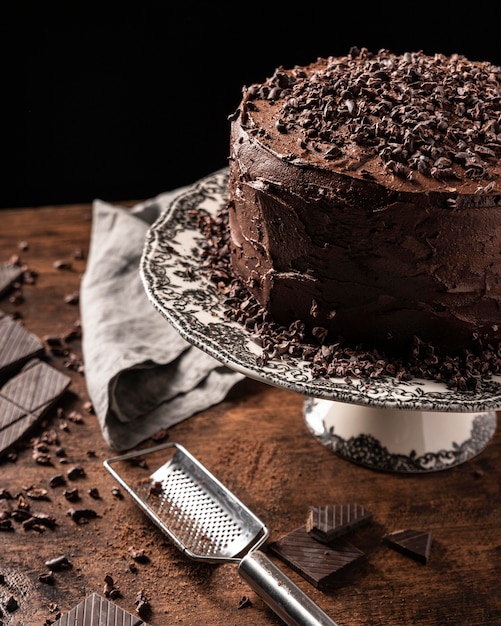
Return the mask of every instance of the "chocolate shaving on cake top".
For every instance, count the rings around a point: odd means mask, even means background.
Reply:
[[[358,170],[365,165],[352,155],[359,155],[362,146],[367,159],[379,158],[391,174],[413,182],[417,175],[452,183],[467,179],[480,182],[477,190],[479,194],[492,192],[492,170],[501,155],[501,68],[488,62],[475,62],[457,54],[447,57],[442,54],[431,56],[418,52],[406,53],[400,56],[383,49],[376,54],[354,47],[347,56],[317,59],[318,71],[308,76],[301,66],[288,71],[281,67],[262,85],[251,85],[247,90],[247,106],[250,110],[258,100],[282,102],[275,125],[278,133],[285,135],[293,130],[301,132],[300,149],[319,155],[340,169]],[[370,176],[370,172],[362,170],[362,175]],[[259,141],[266,142],[266,137],[261,136]]]

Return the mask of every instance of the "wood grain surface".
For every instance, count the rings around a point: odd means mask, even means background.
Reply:
[[[482,454],[455,468],[427,475],[404,475],[372,471],[336,457],[309,434],[303,419],[303,396],[246,379],[220,404],[169,429],[168,440],[180,442],[248,506],[268,527],[273,541],[305,523],[309,506],[357,501],[374,514],[371,523],[350,533],[350,541],[367,554],[365,563],[333,589],[320,591],[272,555],[274,562],[340,625],[345,626],[461,625],[478,626],[501,623],[501,434],[499,430]],[[146,621],[153,626],[172,624],[262,626],[283,623],[240,578],[234,564],[210,565],[192,561],[177,550],[125,495],[117,497],[115,480],[103,468],[103,460],[115,454],[103,440],[96,416],[88,411],[85,373],[68,368],[68,356],[48,354],[49,363],[72,376],[70,388],[34,432],[17,447],[17,454],[0,461],[0,512],[16,509],[19,494],[33,512],[54,516],[57,525],[38,532],[13,521],[13,531],[0,531],[0,622],[5,626],[50,624],[93,593],[105,594],[107,576],[111,576],[116,590],[112,601],[124,610],[136,615],[138,592],[147,596],[152,610]],[[21,302],[6,295],[0,300],[0,311],[18,314],[27,328],[41,337],[64,334],[79,321],[78,303],[68,304],[66,296],[79,291],[89,245],[91,205],[2,210],[0,226],[0,262],[19,254],[23,263],[37,272],[36,283],[22,286]],[[428,564],[420,563],[390,548],[381,540],[386,533],[408,528],[432,532],[433,539]],[[46,562],[65,554],[70,566],[55,572],[52,585],[39,579],[49,572]],[[45,437],[51,458],[50,465],[39,465],[33,458],[33,445]],[[78,525],[68,513],[73,508],[92,509],[98,516]],[[25,494],[32,485],[48,491],[45,500],[32,500]],[[77,479],[68,480],[67,471],[78,466],[85,470]],[[66,485],[50,487],[50,480],[59,473],[65,477]],[[64,492],[76,488],[81,499],[70,503]],[[129,549],[144,550],[145,561],[134,561]],[[57,260],[71,260],[71,269],[57,269]],[[73,340],[70,351],[78,358],[81,342]],[[19,608],[9,612],[5,607],[12,595]],[[76,249],[84,250],[84,260],[74,259]]]

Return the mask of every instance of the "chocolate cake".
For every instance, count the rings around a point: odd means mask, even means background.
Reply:
[[[344,57],[319,58],[309,65],[287,69],[279,66],[268,80],[244,88],[240,107],[231,117],[228,219],[231,270],[275,321],[288,329],[299,321],[320,344],[363,346],[396,357],[411,354],[417,339],[451,356],[477,347],[496,353],[501,335],[501,68],[487,62],[472,61],[460,55],[377,52],[354,48]]]

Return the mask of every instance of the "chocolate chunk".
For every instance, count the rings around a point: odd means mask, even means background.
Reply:
[[[12,375],[25,363],[30,359],[44,355],[44,343],[37,337],[23,326],[21,322],[15,320],[10,316],[0,312],[0,382],[5,381],[8,377]]]
[[[306,522],[306,529],[309,535],[322,542],[327,543],[351,530],[371,521],[372,513],[359,504],[353,503],[347,504],[335,504],[324,506],[310,507]]]
[[[62,555],[45,562],[45,565],[52,571],[59,571],[65,569],[70,569],[72,566],[71,562],[68,559],[66,555]]]
[[[71,518],[74,521],[78,524],[85,524],[89,522],[89,520],[94,518],[99,517],[96,511],[92,509],[88,509],[82,508],[84,509],[69,509],[68,514]]]
[[[432,536],[431,532],[408,529],[395,531],[384,536],[383,541],[388,545],[397,551],[418,561],[426,564],[428,560],[432,541]]]
[[[68,387],[71,381],[69,377],[48,364],[37,359],[32,359],[22,369],[19,373],[8,381],[0,390],[0,455],[13,445],[33,427]]]
[[[365,554],[353,545],[341,539],[336,540],[327,545],[319,542],[308,534],[304,525],[284,536],[278,540],[269,544],[269,549],[313,585],[321,590],[344,580],[344,576],[365,561]]]
[[[21,279],[23,272],[22,266],[18,265],[9,263],[0,263],[0,297],[4,295],[12,286],[17,280]]]
[[[129,613],[107,599],[96,593],[93,593],[83,601],[53,623],[53,626],[86,626],[92,624],[103,626],[111,625],[116,626],[148,626],[148,624],[137,617]]]

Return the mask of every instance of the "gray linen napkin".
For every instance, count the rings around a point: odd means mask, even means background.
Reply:
[[[82,280],[80,297],[86,386],[105,439],[117,451],[128,450],[162,429],[173,425],[223,400],[231,388],[245,376],[231,370],[182,338],[149,301],[139,276],[139,265],[148,229],[175,197],[188,188],[180,188],[129,208],[112,205],[98,199],[93,202],[91,239],[87,268]]]

